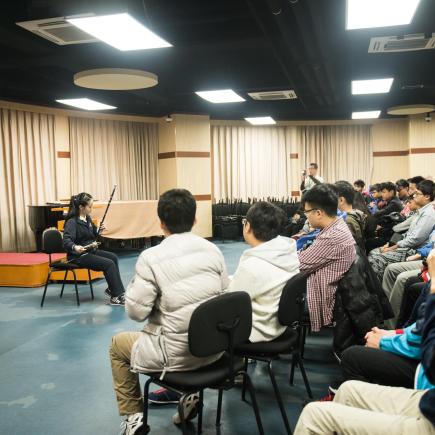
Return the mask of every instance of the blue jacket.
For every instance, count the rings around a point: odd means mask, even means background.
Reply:
[[[420,248],[416,250],[418,254],[420,254],[422,258],[427,258],[430,252],[433,248],[434,247],[435,235],[435,229],[431,234],[429,238],[430,241],[426,244]]]

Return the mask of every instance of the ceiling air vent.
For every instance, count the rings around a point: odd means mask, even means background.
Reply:
[[[248,93],[248,94],[251,98],[255,100],[268,101],[280,100],[297,99],[297,96],[294,90],[283,90],[281,91],[262,92]]]
[[[20,22],[15,23],[25,29],[43,38],[60,45],[66,45],[88,43],[98,42],[99,40],[81,30],[64,19],[64,17],[57,17],[48,19]]]
[[[400,52],[433,49],[435,48],[435,33],[432,33],[432,37],[427,37],[424,33],[412,34],[401,37],[394,36],[390,37],[375,37],[371,38],[368,53],[377,53]]]

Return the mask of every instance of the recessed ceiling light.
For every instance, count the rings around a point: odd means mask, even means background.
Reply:
[[[253,125],[271,125],[276,124],[275,120],[271,117],[269,116],[265,116],[267,117],[250,117],[244,118],[246,121]]]
[[[385,78],[387,79],[363,80],[358,80],[352,81],[352,94],[368,94],[387,93],[390,91],[394,78]]]
[[[61,99],[55,100],[62,104],[68,105],[82,109],[87,110],[101,110],[116,109],[116,107],[108,105],[86,98],[79,98],[75,99]]]
[[[375,111],[371,111],[357,112],[353,112],[352,115],[352,119],[371,119],[378,118],[380,115],[381,111],[379,110]]]
[[[242,102],[246,100],[230,89],[225,89],[223,90],[205,91],[201,91],[195,92],[197,95],[206,100],[213,103],[225,103]]]
[[[346,30],[356,29],[393,26],[410,24],[413,18],[415,12],[421,0],[347,0],[347,15]]]
[[[126,13],[100,16],[74,17],[67,18],[67,21],[85,32],[114,47],[123,51],[168,47],[173,46],[157,35]]]

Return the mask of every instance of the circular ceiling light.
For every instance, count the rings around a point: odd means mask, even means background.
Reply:
[[[146,71],[129,69],[113,68],[106,68],[102,69],[96,69],[83,71],[75,74],[74,77],[74,83],[78,86],[94,89],[109,90],[127,90],[147,88],[152,87],[158,84],[158,79],[157,75]]]
[[[431,112],[435,110],[435,106],[428,104],[418,104],[414,105],[410,105],[398,106],[391,107],[387,109],[387,113],[391,115],[413,115]]]

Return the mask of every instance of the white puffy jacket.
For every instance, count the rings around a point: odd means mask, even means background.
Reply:
[[[228,278],[223,255],[217,247],[206,240],[189,232],[169,236],[159,245],[144,251],[140,256],[136,265],[136,273],[126,291],[125,309],[131,319],[141,322],[148,320],[143,329],[143,333],[132,348],[131,363],[132,370],[141,372],[192,370],[213,362],[218,359],[220,355],[204,358],[198,358],[191,355],[188,348],[188,326],[193,311],[202,303],[222,293],[228,287]]]
[[[240,260],[239,265],[228,289],[230,291],[246,291],[251,297],[253,316],[252,327],[250,342],[271,341],[284,333],[286,327],[280,324],[277,316],[280,298],[284,287],[288,280],[299,272],[299,260],[297,254],[295,241],[285,237],[279,236],[269,241],[261,244],[244,252]]]

